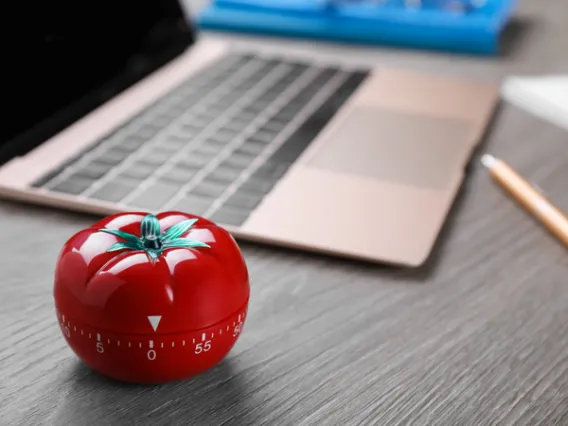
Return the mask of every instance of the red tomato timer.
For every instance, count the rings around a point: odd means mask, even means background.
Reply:
[[[157,215],[135,212],[127,212],[112,215],[77,233],[66,242],[60,253],[55,271],[54,296],[57,315],[63,335],[70,347],[83,362],[100,373],[118,380],[139,383],[161,383],[184,378],[201,373],[219,363],[233,347],[243,327],[249,299],[249,281],[247,268],[239,247],[229,232],[207,219],[179,212],[165,212]]]

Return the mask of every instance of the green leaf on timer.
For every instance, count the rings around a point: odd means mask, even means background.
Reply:
[[[180,238],[164,243],[163,248],[182,248],[203,247],[210,248],[210,246],[203,242],[195,240],[184,238]]]
[[[117,242],[107,249],[107,252],[109,252],[121,250],[125,249],[134,250],[142,250],[145,248],[140,244],[133,244],[129,242]]]
[[[211,248],[206,243],[188,238],[179,238],[185,233],[197,222],[197,219],[189,219],[172,226],[165,231],[160,236],[160,224],[158,218],[152,214],[148,214],[143,219],[140,226],[140,237],[119,230],[107,229],[100,229],[100,231],[122,238],[125,241],[120,241],[113,244],[107,249],[107,252],[113,252],[123,250],[141,250],[145,252],[153,264],[164,250],[170,248]]]
[[[127,241],[134,244],[137,244],[142,243],[141,242],[140,238],[136,236],[119,230],[109,229],[104,228],[99,231],[114,235],[118,237],[122,238]]]
[[[176,239],[188,231],[197,221],[197,219],[190,219],[185,221],[184,221],[174,225],[162,233],[161,238],[162,242],[165,243]]]

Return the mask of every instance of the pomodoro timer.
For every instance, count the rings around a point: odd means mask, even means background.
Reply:
[[[125,212],[112,215],[73,235],[62,248],[56,266],[54,288],[55,307],[62,333],[70,347],[83,362],[100,373],[118,380],[139,383],[158,383],[181,379],[203,372],[220,362],[232,348],[241,332],[246,317],[250,291],[247,267],[239,247],[229,232],[205,218],[178,212],[164,212],[156,215],[137,212]]]

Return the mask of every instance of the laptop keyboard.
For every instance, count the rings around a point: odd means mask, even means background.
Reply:
[[[352,70],[282,59],[242,54],[235,54],[223,58],[196,75],[190,77],[174,90],[122,126],[34,184],[39,187],[62,193],[115,203],[127,209],[141,209],[149,211],[179,210],[207,217],[218,223],[235,226],[241,225],[288,169],[368,75],[368,70]]]

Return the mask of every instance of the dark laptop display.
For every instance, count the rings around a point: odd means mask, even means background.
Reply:
[[[177,0],[111,1],[99,1],[91,2],[55,0],[49,1],[13,2],[3,21],[2,53],[3,73],[2,103],[7,114],[0,128],[0,165],[16,155],[21,155],[177,56],[193,42],[194,35]]]

